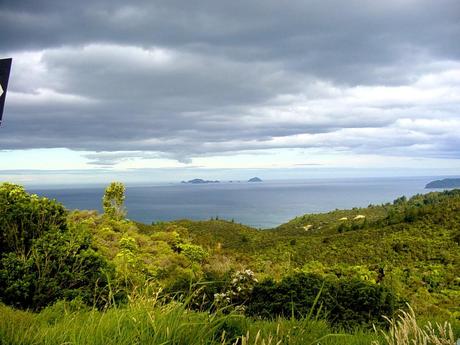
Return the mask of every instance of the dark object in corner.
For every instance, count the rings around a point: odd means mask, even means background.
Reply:
[[[436,180],[429,183],[425,186],[426,189],[445,188],[460,188],[460,178],[445,178],[447,179],[440,180]]]
[[[0,126],[1,124],[6,95],[7,90],[10,71],[12,62],[12,58],[9,58],[5,59],[0,59]]]

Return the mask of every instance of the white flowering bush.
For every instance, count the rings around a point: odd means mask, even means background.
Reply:
[[[245,308],[244,303],[249,299],[255,284],[258,282],[253,271],[247,269],[247,270],[235,272],[232,276],[231,282],[229,286],[225,292],[219,293],[214,294],[214,301],[216,306],[229,308],[238,311],[244,312]]]

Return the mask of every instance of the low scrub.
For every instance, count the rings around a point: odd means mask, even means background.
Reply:
[[[332,325],[349,329],[358,326],[367,326],[371,327],[374,325],[385,326],[385,320],[382,315],[392,316],[401,305],[401,301],[389,288],[357,279],[330,280],[313,274],[301,273],[284,278],[279,282],[269,279],[255,285],[247,304],[247,314],[251,316],[272,319],[278,316],[300,318],[313,313],[326,318]]]

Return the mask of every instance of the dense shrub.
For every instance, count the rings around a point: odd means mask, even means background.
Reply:
[[[108,279],[113,276],[113,269],[108,265],[107,261],[92,248],[92,237],[89,231],[82,225],[78,225],[68,228],[65,217],[66,212],[63,206],[57,202],[26,193],[22,187],[10,184],[2,184],[0,188],[0,237],[1,241],[0,262],[0,302],[21,308],[40,309],[60,299],[70,300],[77,297],[89,304],[101,306],[106,303],[109,295],[108,286]]]
[[[358,325],[365,325],[369,326],[373,324],[386,325],[382,315],[391,316],[402,305],[395,294],[386,287],[370,283],[357,279],[348,279],[332,280],[311,274],[300,273],[285,278],[279,282],[269,279],[255,285],[248,303],[246,311],[247,315],[269,319],[279,316],[300,318],[320,313],[333,325],[346,328],[352,328]]]
[[[327,318],[332,324],[341,326],[347,328],[352,328],[357,325],[366,325],[370,326],[373,324],[382,326],[386,325],[383,316],[393,316],[394,313],[403,306],[403,301],[397,297],[393,291],[384,286],[370,283],[358,279],[346,280],[339,280],[331,285],[334,295],[333,306],[324,305],[328,311]]]
[[[3,256],[0,262],[0,298],[4,303],[22,308],[40,309],[60,299],[70,300],[79,297],[85,302],[91,305],[95,304],[101,306],[105,304],[109,293],[107,278],[113,276],[113,271],[103,257],[90,248],[91,239],[88,234],[77,234],[69,231],[63,233],[49,232],[34,241],[31,250],[31,254],[25,258],[13,253],[9,253]]]
[[[48,231],[54,229],[63,232],[66,228],[66,211],[64,207],[55,201],[44,198],[40,198],[36,195],[31,195],[27,193],[22,186],[8,183],[0,184],[0,253],[15,252],[22,255],[28,254],[33,240]]]
[[[316,297],[321,293],[321,303],[330,305],[331,296],[329,295],[328,286],[324,286],[325,280],[317,275],[309,274],[298,274],[286,277],[278,283],[272,279],[267,279],[254,286],[248,303],[246,313],[251,316],[256,316],[269,319],[279,316],[300,318],[309,314],[311,310],[314,306]]]
[[[190,261],[200,263],[209,255],[206,250],[204,250],[201,246],[187,243],[182,243],[177,245],[178,252],[182,254],[187,257]]]

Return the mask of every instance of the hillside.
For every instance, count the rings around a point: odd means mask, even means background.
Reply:
[[[448,178],[441,180],[437,180],[429,182],[425,187],[425,188],[430,189],[438,189],[443,188],[447,189],[452,188],[460,188],[460,178]]]
[[[268,339],[281,322],[289,322],[303,332],[311,327],[323,327],[320,337],[332,332],[353,332],[359,343],[350,338],[349,343],[370,344],[369,339],[376,339],[373,327],[384,329],[389,325],[383,316],[395,317],[399,308],[407,308],[406,301],[425,319],[451,320],[459,333],[460,301],[460,190],[456,190],[418,195],[408,200],[402,197],[389,204],[300,216],[274,229],[259,230],[230,221],[220,220],[199,221],[181,220],[151,224],[137,223],[126,219],[122,203],[124,186],[115,182],[107,190],[114,199],[104,196],[104,215],[93,211],[69,211],[56,201],[28,194],[22,187],[11,184],[0,185],[0,310],[31,335],[30,326],[23,320],[40,319],[37,330],[44,338],[49,334],[48,318],[65,320],[61,327],[73,321],[73,309],[82,317],[125,317],[136,319],[138,313],[164,315],[176,310],[174,318],[185,325],[195,318],[212,327],[220,339],[227,331],[239,338],[250,329],[262,330]],[[10,340],[17,334],[0,321],[0,339],[7,333]],[[307,331],[296,342],[314,341],[314,333]],[[37,317],[15,310],[23,309],[41,312]],[[280,339],[287,339],[292,329],[286,326]],[[211,321],[220,317],[226,326],[215,324]],[[149,325],[143,324],[146,338],[150,337]],[[124,311],[113,306],[127,307]],[[203,312],[213,315],[209,319]],[[226,315],[237,320],[230,321]]]
[[[191,242],[201,246],[217,257],[212,260],[224,259],[232,265],[244,266],[253,270],[261,276],[271,276],[278,279],[290,272],[299,271],[338,275],[357,275],[369,280],[390,284],[408,299],[427,312],[440,308],[445,311],[460,313],[460,190],[419,195],[407,200],[403,197],[396,200],[391,204],[346,210],[339,210],[322,214],[309,214],[298,217],[274,229],[262,231],[224,220],[197,221],[182,220],[169,223],[187,229]],[[164,225],[143,226],[143,231],[154,233],[161,230]]]

